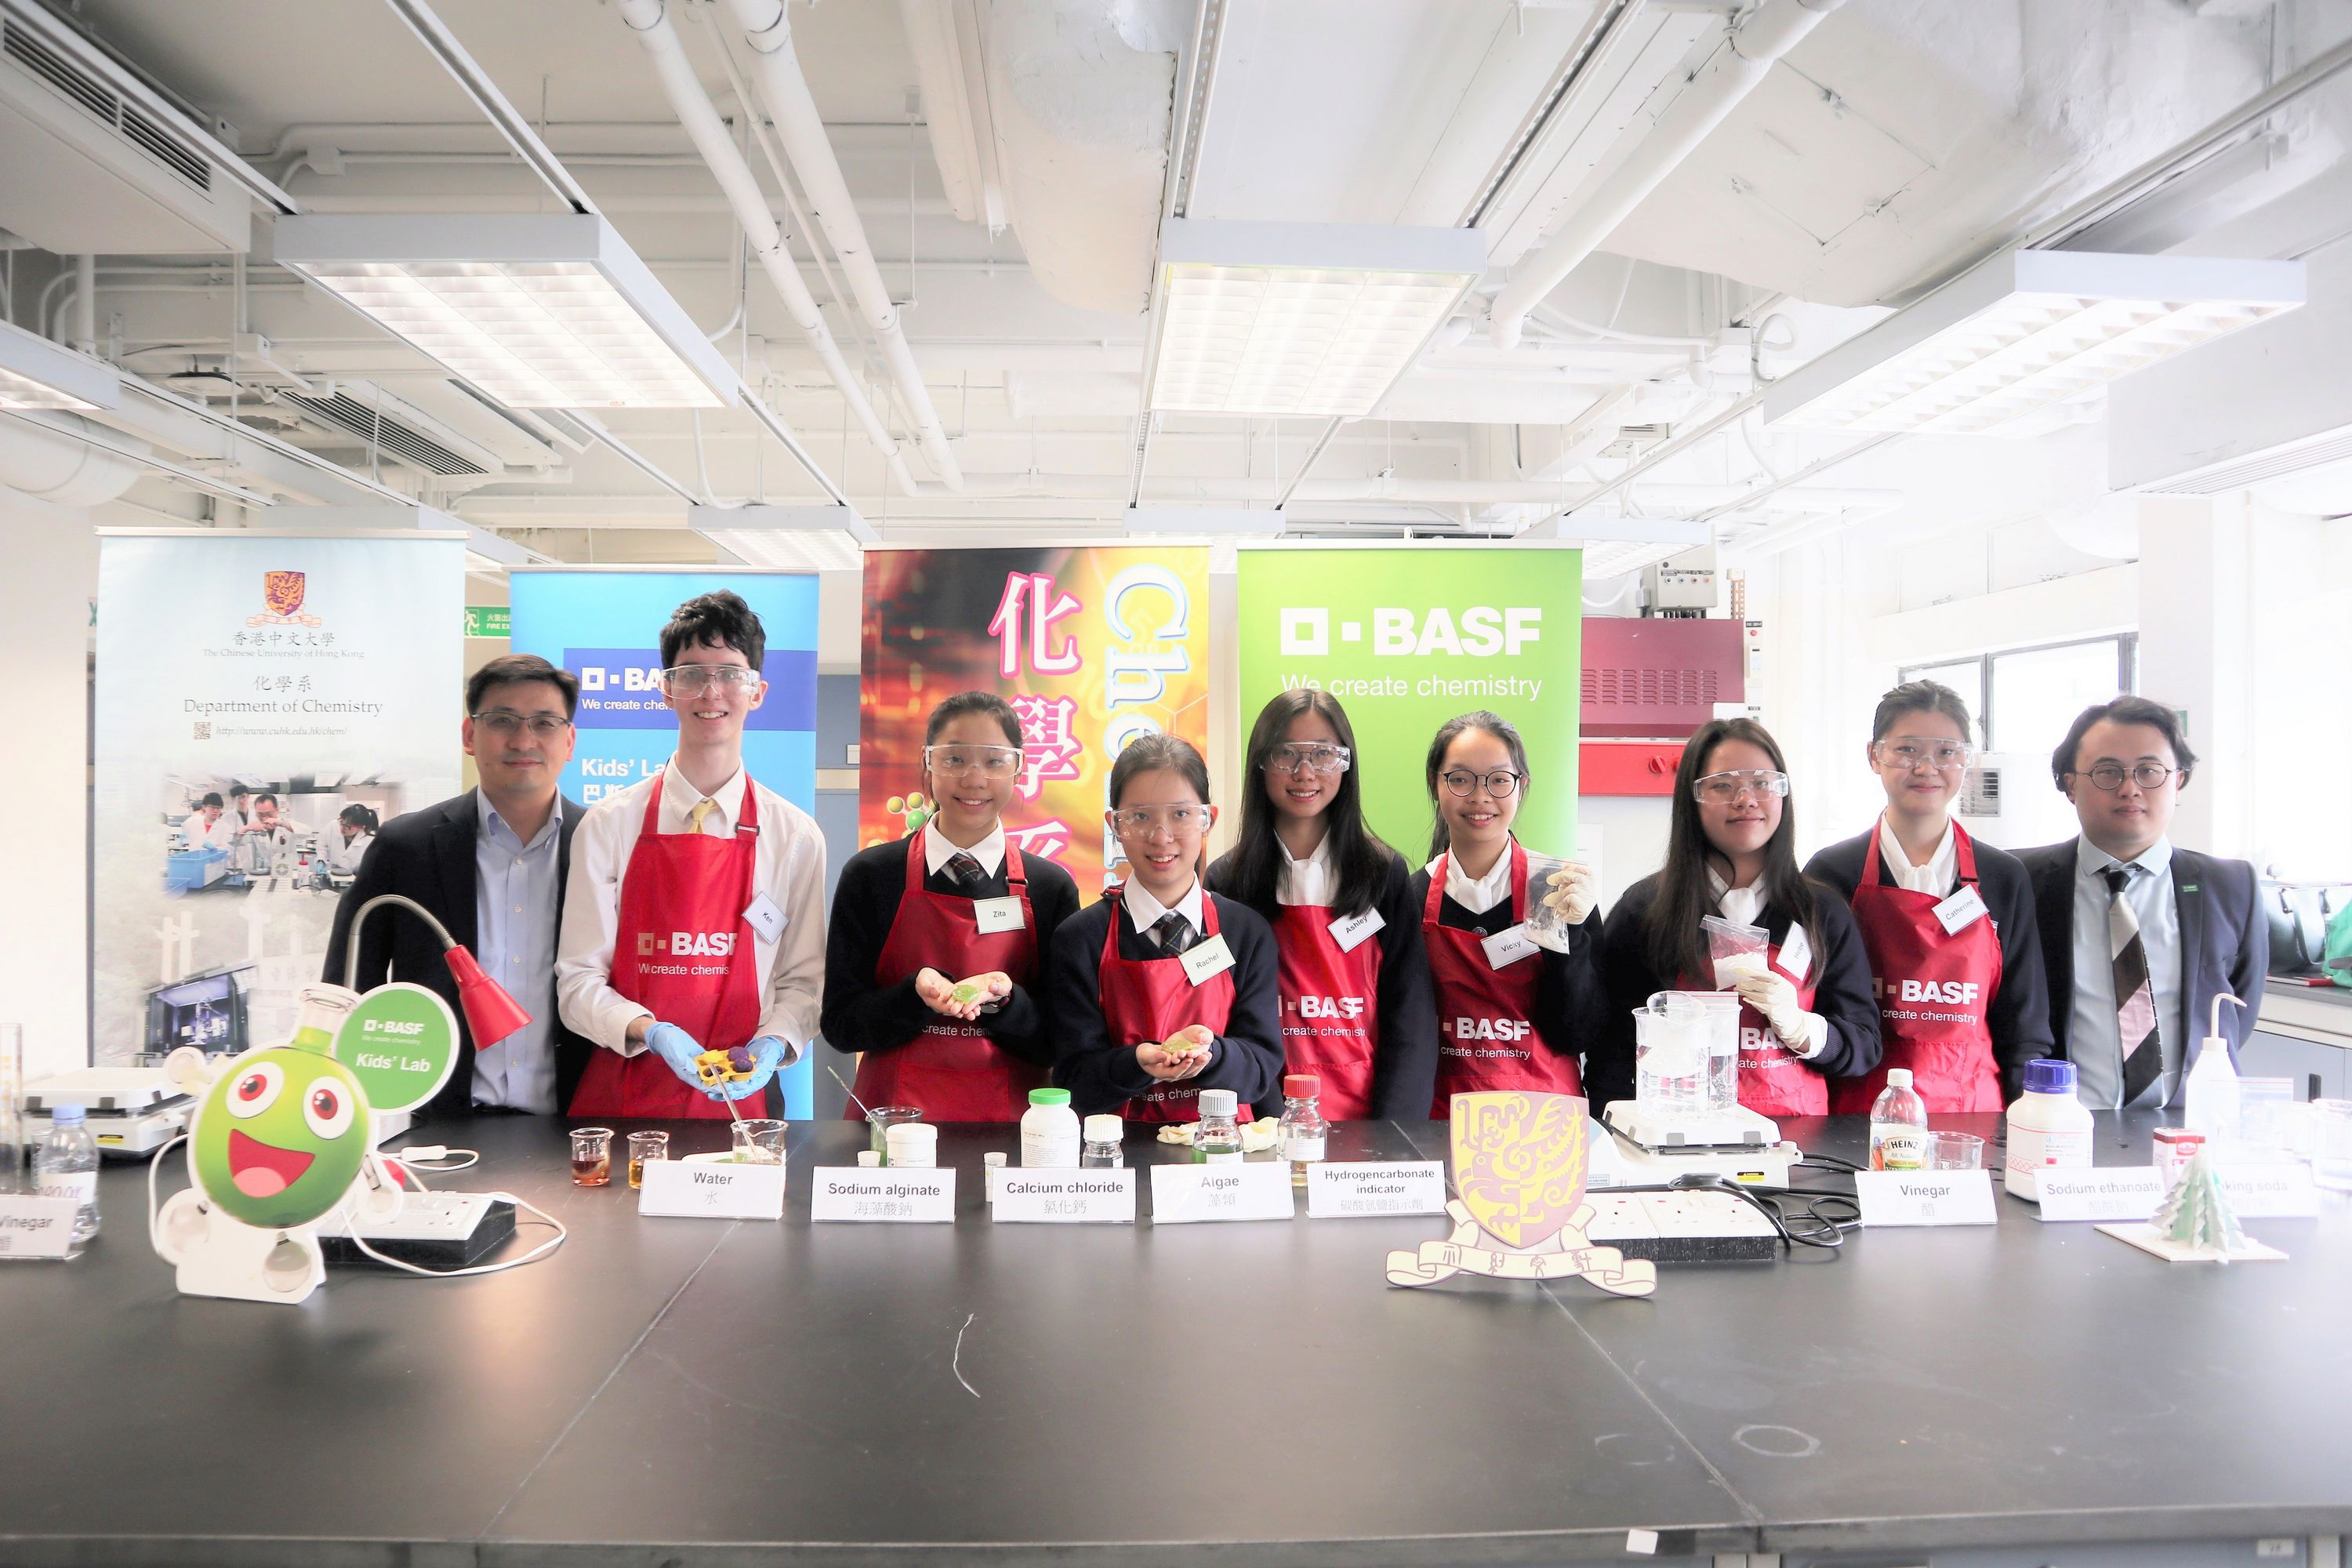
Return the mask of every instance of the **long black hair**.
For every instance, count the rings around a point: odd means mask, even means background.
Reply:
[[[1193,788],[1202,805],[1212,804],[1209,771],[1204,759],[1196,748],[1180,737],[1155,732],[1138,735],[1126,743],[1114,762],[1107,786],[1108,805],[1115,812],[1118,807],[1126,786],[1138,774],[1157,771],[1173,771]],[[1205,834],[1193,868],[1196,878],[1204,877],[1207,848]]]
[[[938,704],[927,718],[924,745],[934,744],[948,724],[967,714],[981,714],[994,721],[1005,735],[1009,744],[1017,750],[1023,747],[1024,740],[1019,715],[1007,700],[995,692],[974,689],[956,693]]]
[[[1528,762],[1522,736],[1513,724],[1490,710],[1480,710],[1459,715],[1442,725],[1434,735],[1425,763],[1425,781],[1433,806],[1433,826],[1430,854],[1431,858],[1450,852],[1450,836],[1443,813],[1437,809],[1441,773],[1449,746],[1464,732],[1475,729],[1492,736],[1505,746],[1519,776],[1518,790],[1522,795],[1529,781]]]
[[[1714,751],[1725,742],[1745,742],[1765,752],[1776,771],[1787,772],[1782,752],[1769,732],[1751,719],[1716,720],[1701,727],[1687,742],[1674,782],[1667,857],[1644,921],[1643,948],[1654,973],[1665,978],[1711,974],[1711,956],[1701,921],[1717,907],[1709,881],[1710,863],[1723,860],[1706,836],[1694,788]],[[1815,895],[1800,870],[1794,855],[1795,826],[1792,796],[1784,800],[1780,826],[1764,847],[1763,883],[1768,904],[1799,923],[1812,923]]]
[[[1352,917],[1370,909],[1381,894],[1394,852],[1370,830],[1362,812],[1354,733],[1340,704],[1322,689],[1302,687],[1282,691],[1267,702],[1254,725],[1246,749],[1241,825],[1220,889],[1273,921],[1278,914],[1277,889],[1284,854],[1276,834],[1277,816],[1264,773],[1275,749],[1282,743],[1292,720],[1312,712],[1326,720],[1352,757],[1325,813],[1327,840],[1339,883],[1331,907],[1335,916]]]

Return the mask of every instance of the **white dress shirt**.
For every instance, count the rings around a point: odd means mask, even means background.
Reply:
[[[960,853],[971,855],[987,876],[998,874],[1004,861],[1005,837],[1001,823],[979,842],[968,848],[961,849],[945,837],[934,818],[926,823],[922,835],[927,873],[935,876],[940,874],[954,856]]]
[[[2137,918],[2153,990],[2162,1051],[2162,1070],[2136,1104],[2168,1105],[2179,1082],[2189,1023],[2184,1013],[2180,930],[2170,870],[2172,849],[2165,838],[2131,862],[2122,862],[2078,837],[2074,907],[2074,985],[2066,1053],[2078,1068],[2077,1099],[2097,1110],[2121,1108],[2122,1059],[2108,925],[2111,894],[2104,873],[2108,867],[2127,863],[2134,868],[2123,894]]]
[[[1155,924],[1171,911],[1181,915],[1189,921],[1196,938],[1207,930],[1204,910],[1205,894],[1201,881],[1196,876],[1186,894],[1171,906],[1163,905],[1132,877],[1123,886],[1122,901],[1130,923],[1138,933],[1148,937]]]
[[[1938,843],[1924,866],[1913,867],[1887,819],[1883,815],[1878,830],[1878,842],[1882,862],[1895,887],[1943,899],[1956,889],[1958,879],[1957,847],[1953,826],[1949,820]]]
[[[607,796],[588,810],[575,832],[556,968],[560,1015],[573,1030],[599,1045],[631,1057],[645,1047],[625,1037],[628,1025],[651,1010],[619,994],[610,984],[621,888],[642,826],[649,790],[660,789],[657,827],[665,835],[688,832],[690,812],[705,797],[716,805],[700,828],[707,837],[733,837],[746,778],[740,768],[709,798],[686,781],[673,759],[657,775]],[[754,1035],[776,1035],[786,1043],[785,1063],[795,1061],[817,1032],[825,951],[824,847],[818,827],[807,814],[755,781],[758,821],[753,892],[767,894],[787,921],[776,942],[751,931],[762,1012]]]
[[[1331,839],[1328,830],[1314,850],[1304,859],[1293,858],[1277,837],[1276,843],[1282,858],[1276,894],[1277,904],[1324,907],[1330,905],[1337,891],[1337,879],[1331,862]]]
[[[1514,846],[1508,844],[1484,876],[1474,879],[1464,873],[1458,855],[1445,855],[1446,871],[1443,893],[1471,914],[1482,914],[1504,902],[1510,895]],[[1433,876],[1437,862],[1433,858],[1427,868]]]
[[[560,1110],[553,1049],[556,985],[558,871],[564,802],[559,790],[540,832],[527,845],[478,787],[475,793],[476,956],[487,973],[499,982],[532,1016],[521,1029],[475,1052],[470,1094],[473,1104],[549,1115]]]
[[[1709,867],[1709,886],[1717,902],[1717,911],[1727,920],[1744,925],[1760,925],[1767,888],[1762,878],[1746,887],[1732,889],[1720,872]],[[1822,1053],[1828,1041],[1828,1020],[1819,1013],[1806,1012],[1804,1032],[1801,1042],[1780,1041],[1792,1055],[1806,1060]],[[1802,929],[1793,921],[1790,928],[1791,934]],[[1818,955],[1814,955],[1808,967],[1818,966]]]

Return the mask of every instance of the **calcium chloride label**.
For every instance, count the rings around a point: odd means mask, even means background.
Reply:
[[[1134,1223],[1137,1212],[1137,1185],[1132,1167],[1049,1171],[1007,1170],[996,1181],[990,1215],[996,1223]]]

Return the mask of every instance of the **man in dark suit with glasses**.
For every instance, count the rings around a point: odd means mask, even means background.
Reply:
[[[479,787],[383,824],[337,908],[323,978],[343,982],[352,919],[367,900],[385,892],[405,895],[430,910],[531,1016],[519,1032],[478,1051],[460,1012],[461,1046],[456,1069],[430,1108],[446,1115],[482,1110],[552,1114],[569,1102],[592,1047],[560,1022],[554,994],[554,960],[572,836],[584,808],[560,795],[558,777],[573,752],[576,678],[536,655],[511,655],[484,664],[467,681],[462,743],[478,765]],[[361,940],[357,981],[362,991],[391,978],[422,984],[456,1006],[457,994],[437,940],[422,921],[387,910],[370,919]]]

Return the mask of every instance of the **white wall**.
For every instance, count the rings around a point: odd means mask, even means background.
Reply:
[[[88,668],[90,602],[96,592],[97,555],[94,531],[87,513],[47,506],[0,487],[0,729],[22,791],[5,898],[0,898],[0,1019],[25,1026],[27,1079],[86,1066],[89,1058],[89,1012],[88,743]]]

